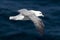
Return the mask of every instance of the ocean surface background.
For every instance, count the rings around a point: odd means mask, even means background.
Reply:
[[[60,40],[60,1],[58,0],[0,0],[0,40]],[[22,9],[25,8],[31,10],[32,9],[33,10],[37,10],[41,11],[44,15],[46,17],[41,17],[42,21],[43,20],[45,26],[45,30],[44,28],[45,32],[44,36],[41,36],[37,31],[33,23],[31,22],[33,21],[28,20],[30,21],[17,21],[9,20],[9,16],[13,16],[14,14],[14,16],[20,13],[17,12],[17,10]]]

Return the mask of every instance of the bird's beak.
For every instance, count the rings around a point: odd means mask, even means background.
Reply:
[[[41,14],[42,17],[45,17],[43,16],[45,15]]]

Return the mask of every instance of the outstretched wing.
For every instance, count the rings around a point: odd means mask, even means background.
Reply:
[[[30,16],[30,21],[31,19],[39,33],[42,35],[44,34],[44,25],[42,20],[35,15],[31,15],[33,16]]]

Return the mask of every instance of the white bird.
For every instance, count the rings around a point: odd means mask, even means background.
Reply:
[[[37,16],[41,16],[44,17],[44,16],[41,11],[29,10],[25,9],[21,9],[17,11],[21,14],[19,14],[15,16],[10,16],[9,19],[12,20],[32,20],[32,21],[34,24],[36,28],[39,32],[39,33],[44,34],[44,26],[43,21]]]

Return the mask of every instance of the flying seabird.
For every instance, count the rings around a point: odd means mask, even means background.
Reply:
[[[40,16],[44,17],[44,16],[41,11],[29,10],[25,9],[21,9],[17,11],[19,12],[19,14],[15,16],[10,16],[9,19],[12,20],[31,20],[34,24],[39,33],[42,35],[44,34],[44,25],[42,19],[38,17]]]

